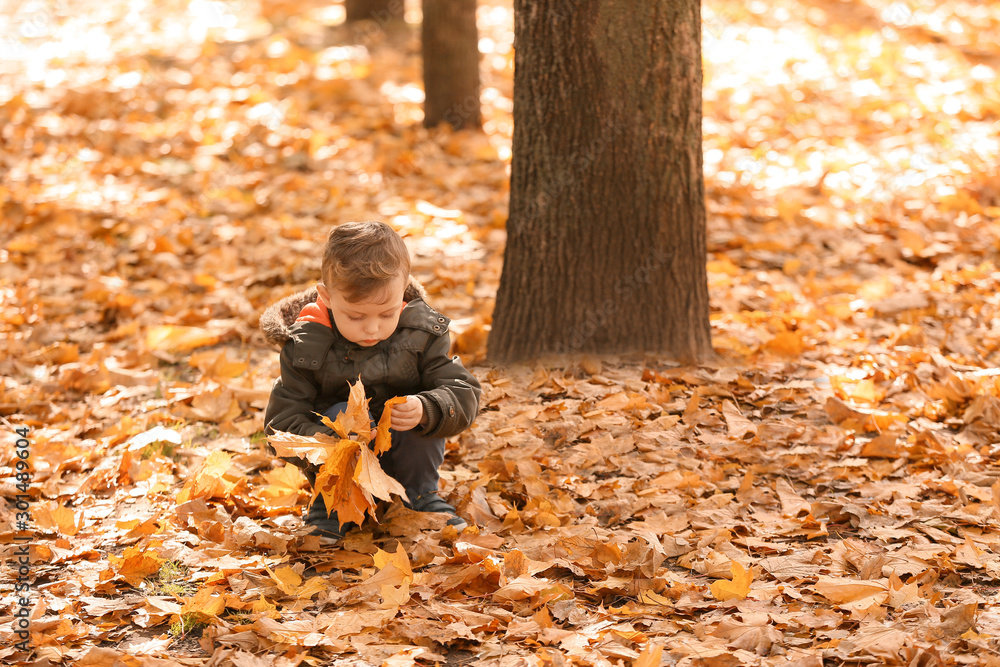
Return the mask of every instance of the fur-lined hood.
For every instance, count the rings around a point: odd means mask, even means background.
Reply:
[[[259,326],[267,341],[277,347],[281,347],[290,339],[290,328],[296,321],[304,307],[318,300],[318,291],[315,286],[306,290],[293,294],[278,301],[267,308],[260,317]],[[410,281],[403,295],[403,300],[408,302],[418,299],[426,301],[427,293],[423,286],[411,276]]]

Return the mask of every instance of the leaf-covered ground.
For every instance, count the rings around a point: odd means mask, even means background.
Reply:
[[[683,368],[656,357],[558,360],[529,367],[494,367],[481,361],[504,242],[511,132],[512,16],[507,0],[481,1],[485,134],[425,131],[420,122],[419,43],[414,33],[343,27],[340,6],[313,2],[21,2],[0,17],[0,256],[2,462],[0,660],[45,665],[278,665],[315,664],[682,665],[1000,664],[1000,396],[997,256],[1000,251],[1000,6],[994,2],[911,0],[708,0],[704,6],[705,151],[713,330],[717,361]],[[277,465],[263,450],[262,413],[278,361],[255,327],[264,306],[317,280],[319,244],[332,223],[382,218],[407,234],[416,272],[437,308],[454,317],[455,346],[484,384],[483,412],[472,429],[449,444],[443,490],[478,527],[460,535],[396,505],[331,550],[305,534],[299,514],[308,492],[298,470]],[[12,628],[18,537],[31,536],[31,655],[18,651]],[[32,529],[18,532],[15,427],[29,427]]]

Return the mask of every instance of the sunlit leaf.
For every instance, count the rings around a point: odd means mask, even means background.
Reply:
[[[731,563],[732,580],[723,579],[713,582],[710,587],[711,594],[718,600],[745,599],[749,593],[750,585],[754,578],[753,572],[744,568],[738,561],[734,560]]]
[[[387,451],[391,448],[391,433],[389,432],[391,421],[392,406],[407,402],[407,396],[390,398],[385,404],[384,410],[378,424],[376,434],[374,451],[376,455],[380,455]]]

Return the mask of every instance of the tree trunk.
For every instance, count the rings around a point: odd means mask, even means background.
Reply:
[[[478,34],[476,23],[476,0],[423,0],[422,40],[423,44],[423,73],[425,90],[424,125],[431,128],[446,121],[456,129],[470,128],[478,130],[481,126]]]
[[[646,351],[688,362],[711,355],[705,236],[704,182],[702,170],[700,0],[650,0],[629,3],[628,12],[616,0],[515,0],[515,57],[513,158],[507,245],[488,348],[491,360],[514,361],[575,352],[611,354]]]
[[[382,25],[403,21],[405,12],[405,0],[345,0],[346,22],[350,23],[362,20],[373,20]]]

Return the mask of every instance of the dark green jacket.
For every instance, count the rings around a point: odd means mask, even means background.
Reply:
[[[408,304],[403,308],[396,331],[388,338],[369,348],[350,342],[339,333],[329,311],[317,304],[316,288],[292,295],[270,306],[261,316],[260,327],[268,341],[281,346],[280,361],[281,376],[275,381],[265,414],[266,433],[278,430],[303,435],[333,432],[316,421],[317,416],[334,404],[348,399],[350,385],[360,377],[365,387],[370,409],[377,421],[386,400],[395,396],[417,395],[423,403],[425,420],[414,432],[427,437],[446,437],[458,434],[470,426],[478,413],[481,385],[456,356],[450,357],[449,319],[426,304],[423,288],[412,278],[403,298]]]

